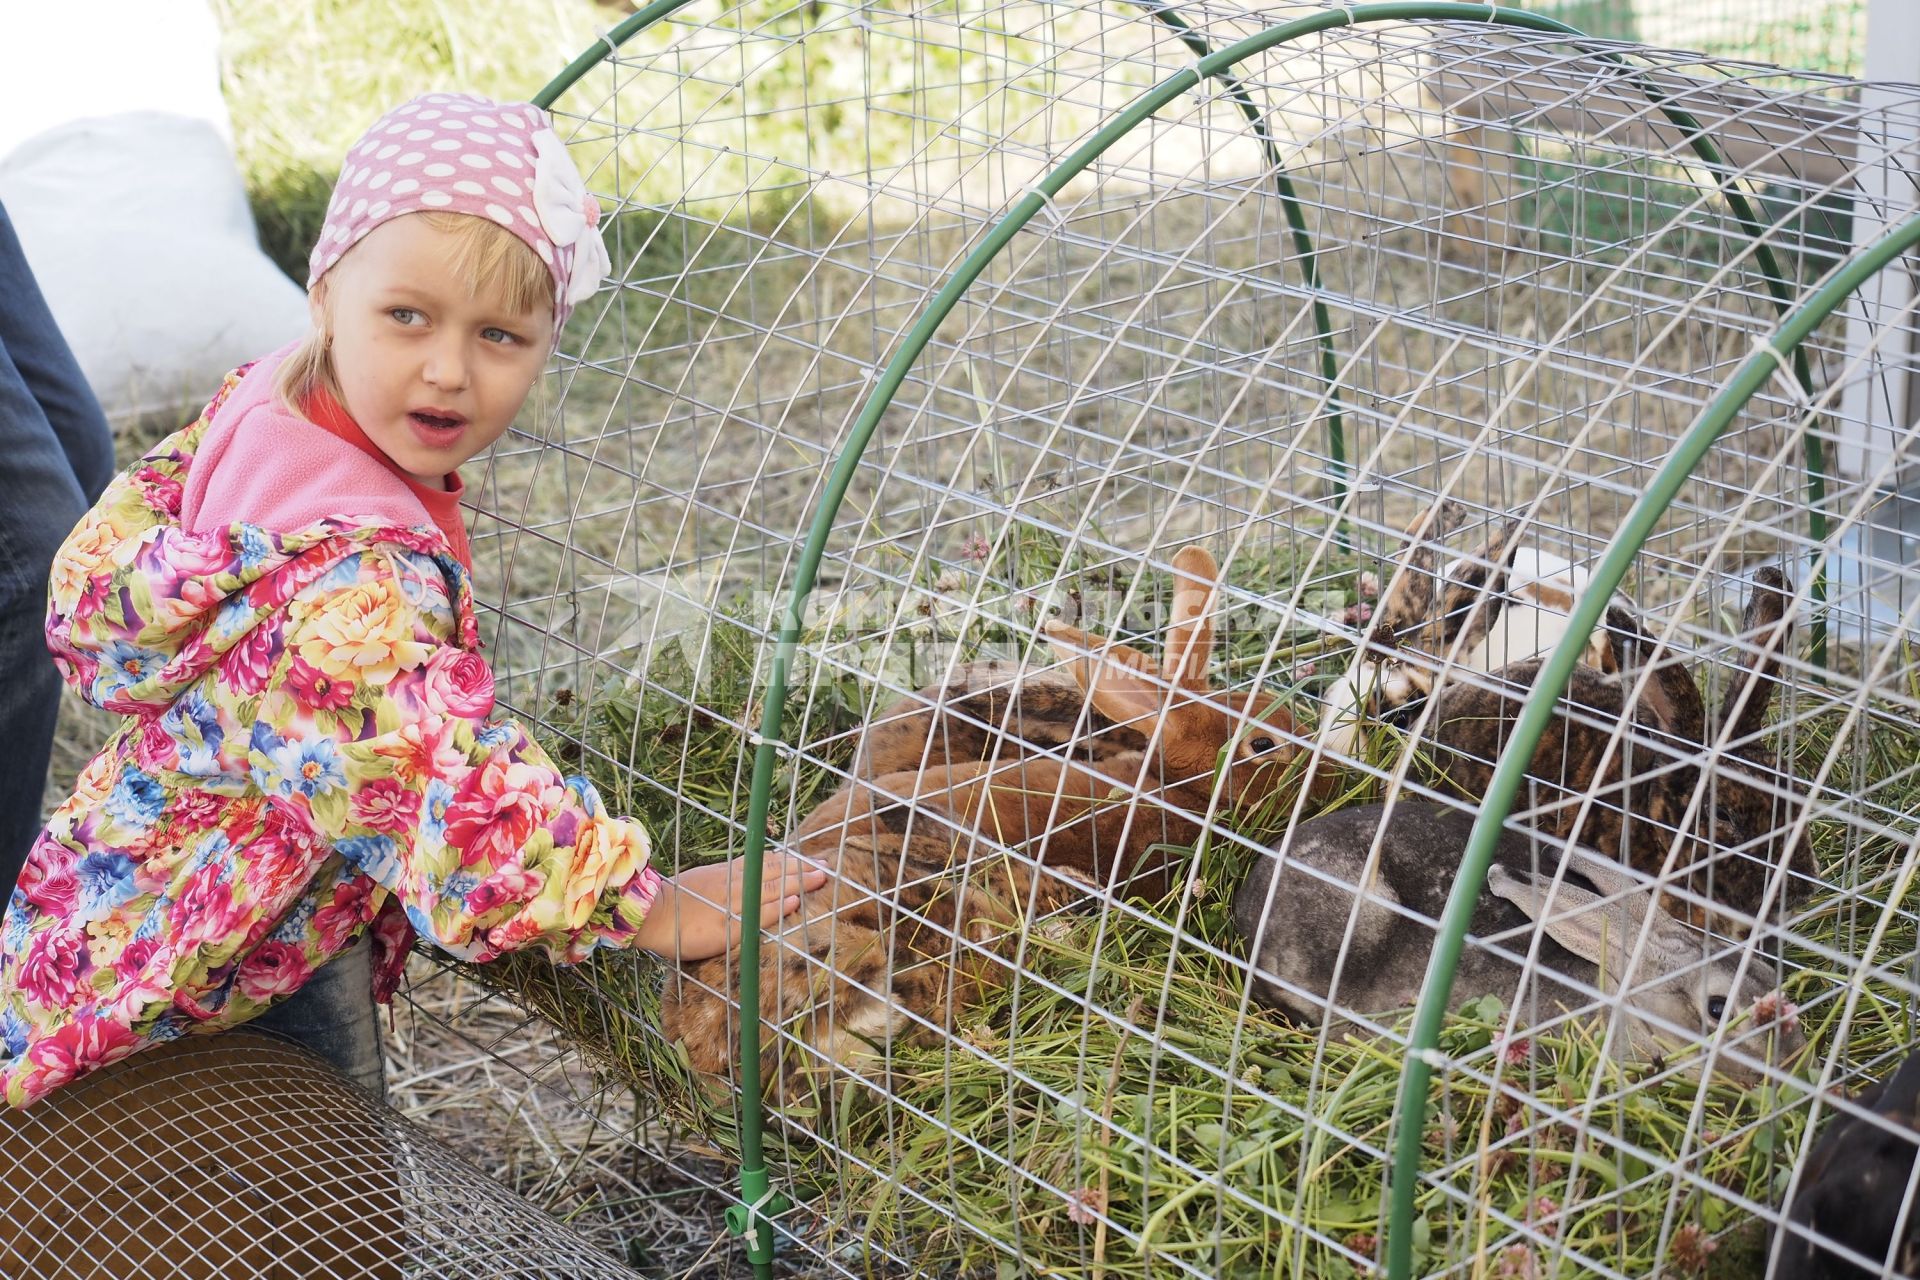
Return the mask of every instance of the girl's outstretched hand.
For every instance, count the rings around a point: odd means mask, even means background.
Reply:
[[[747,888],[742,857],[731,861],[690,868],[668,878],[635,935],[636,945],[666,958],[684,963],[719,956],[738,942]],[[768,927],[799,908],[802,894],[826,883],[828,872],[789,853],[766,858],[758,915],[759,927]]]

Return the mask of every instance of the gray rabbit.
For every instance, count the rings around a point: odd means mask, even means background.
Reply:
[[[1723,1021],[1733,1023],[1723,1044],[1743,1046],[1739,1055],[1720,1054],[1714,1068],[1733,1079],[1755,1079],[1758,1073],[1737,1059],[1781,1061],[1805,1043],[1792,1021],[1773,1021],[1759,1001],[1776,991],[1779,971],[1760,954],[1743,955],[1660,910],[1648,882],[1613,860],[1576,846],[1561,885],[1553,886],[1562,851],[1549,842],[1510,830],[1503,832],[1457,968],[1450,1006],[1488,994],[1521,1006],[1523,1025],[1597,1004],[1577,983],[1607,994],[1620,1024],[1610,1041],[1617,1055],[1650,1062],[1708,1038]],[[1415,1003],[1444,908],[1473,826],[1474,815],[1431,803],[1406,801],[1352,807],[1299,825],[1283,852],[1261,855],[1233,901],[1233,919],[1254,957],[1254,997],[1307,1024],[1318,1024],[1345,1010],[1371,1015]],[[1536,931],[1541,932],[1534,975],[1523,985],[1521,965]]]

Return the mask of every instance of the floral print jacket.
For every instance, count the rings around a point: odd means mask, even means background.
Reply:
[[[435,527],[360,527],[332,519],[289,534],[246,523],[190,534],[180,518],[183,485],[199,442],[246,370],[232,374],[204,414],[117,478],[63,546],[52,573],[47,638],[63,675],[87,701],[126,717],[36,841],[0,926],[0,1085],[9,1104],[23,1107],[77,1076],[157,1042],[243,1023],[290,993],[370,928],[376,937],[376,998],[389,999],[415,933],[476,962],[527,946],[569,963],[599,946],[627,943],[661,886],[641,827],[606,815],[587,781],[565,776],[514,722],[493,719],[493,678],[480,655],[469,578]]]

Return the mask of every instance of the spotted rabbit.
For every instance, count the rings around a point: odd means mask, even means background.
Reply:
[[[1317,739],[1330,765],[1356,756],[1367,723],[1401,721],[1414,704],[1431,693],[1443,671],[1487,672],[1551,652],[1565,634],[1574,604],[1589,582],[1588,572],[1545,550],[1518,542],[1519,522],[1507,521],[1479,552],[1439,564],[1444,542],[1465,520],[1462,504],[1443,498],[1411,523],[1397,573],[1390,579],[1359,650],[1346,671],[1324,694]],[[1611,601],[1605,626],[1596,630],[1582,654],[1582,663],[1604,672],[1618,669],[1617,637],[1633,616],[1628,602]]]
[[[1805,833],[1792,835],[1805,799],[1761,734],[1778,677],[1779,655],[1791,636],[1790,587],[1780,570],[1765,567],[1756,573],[1742,628],[1753,653],[1710,716],[1694,677],[1674,654],[1659,647],[1630,619],[1622,619],[1624,664],[1612,672],[1577,666],[1551,725],[1534,750],[1520,807],[1545,834],[1603,851],[1650,875],[1683,870],[1692,901],[1669,905],[1690,920],[1745,932],[1768,905],[1768,883],[1783,860],[1791,874],[1771,906],[1799,899],[1816,873]],[[1533,657],[1471,682],[1455,680],[1434,695],[1428,730],[1436,779],[1467,796],[1484,796],[1522,706],[1547,659]]]

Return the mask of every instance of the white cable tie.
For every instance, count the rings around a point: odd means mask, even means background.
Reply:
[[[743,1203],[746,1218],[742,1235],[750,1235],[755,1232],[757,1225],[763,1222],[771,1228],[776,1224],[772,1215],[763,1214],[762,1208],[779,1194],[774,1186],[769,1184],[760,1197],[750,1203]]]
[[[1796,407],[1804,411],[1809,411],[1814,407],[1806,390],[1801,384],[1788,354],[1781,352],[1766,336],[1756,333],[1751,338],[1756,353],[1763,353],[1772,359],[1788,388],[1790,396]]]
[[[1436,1071],[1445,1071],[1449,1065],[1449,1060],[1443,1052],[1436,1048],[1426,1048],[1418,1051],[1416,1055],[1420,1061],[1430,1068]]]
[[[1052,225],[1061,226],[1065,220],[1052,195],[1046,191],[1041,183],[1037,181],[1024,187],[1020,193],[1022,195],[1032,194],[1040,196],[1042,207]]]
[[[600,28],[598,32],[599,39],[607,48],[609,57],[617,59],[619,55],[619,45],[611,39],[611,28]]]
[[[747,739],[749,745],[757,749],[759,747],[767,744],[769,740],[764,737],[761,733],[756,730],[748,732]]]

